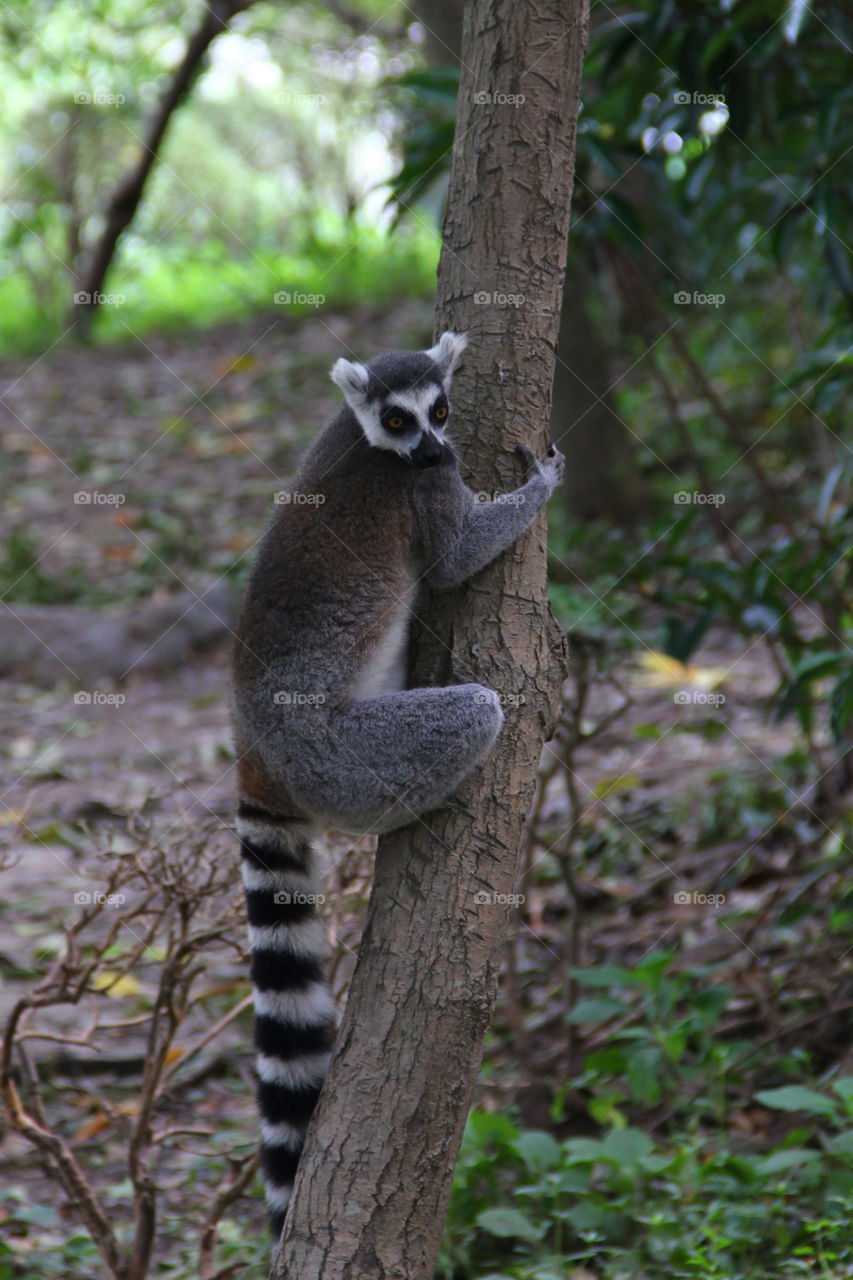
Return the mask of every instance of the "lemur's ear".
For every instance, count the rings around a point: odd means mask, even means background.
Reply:
[[[331,379],[343,391],[346,401],[354,409],[364,405],[369,378],[368,370],[363,364],[349,361],[340,357],[335,363],[331,372]]]
[[[443,378],[450,379],[458,365],[467,346],[467,336],[462,333],[447,331],[441,337],[436,345],[430,349],[426,353],[440,369]]]

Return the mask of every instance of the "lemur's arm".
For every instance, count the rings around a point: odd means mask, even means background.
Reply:
[[[526,445],[517,448],[528,466],[528,478],[520,488],[493,501],[482,502],[464,483],[455,467],[441,468],[435,484],[424,485],[415,495],[415,507],[420,536],[423,574],[431,585],[442,590],[461,584],[511,545],[532,521],[562,479],[565,459],[553,445],[541,463]]]

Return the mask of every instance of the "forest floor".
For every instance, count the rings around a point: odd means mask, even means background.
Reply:
[[[336,407],[328,369],[342,348],[360,354],[428,341],[432,315],[425,303],[380,318],[365,311],[293,321],[276,317],[94,350],[55,349],[36,360],[6,362],[0,383],[5,503],[0,518],[0,700],[4,729],[0,830],[6,849],[0,1020],[60,950],[80,907],[74,894],[100,891],[110,854],[141,812],[166,843],[208,830],[218,858],[234,860],[234,896],[240,898],[232,831],[234,782],[228,706],[229,621],[250,554],[305,443]],[[583,726],[588,730],[628,697],[622,713],[578,747],[569,764],[583,811],[574,814],[565,770],[552,774],[527,855],[503,995],[489,1044],[480,1101],[499,1109],[519,1105],[526,1123],[548,1126],[554,1090],[580,1070],[584,1055],[607,1037],[609,1022],[566,1028],[566,1001],[578,995],[567,975],[569,964],[634,966],[664,948],[684,970],[707,966],[708,982],[733,985],[726,1034],[762,1040],[776,1052],[790,1043],[789,1008],[808,1009],[795,1031],[830,1063],[846,1053],[842,1016],[852,992],[839,981],[844,940],[824,937],[822,900],[831,903],[838,885],[830,872],[804,879],[817,825],[831,826],[777,764],[793,743],[792,730],[771,720],[766,706],[778,680],[765,651],[713,630],[702,649],[702,669],[714,669],[726,703],[676,699],[677,680],[643,666],[640,649],[615,683],[596,681]],[[93,1123],[93,1097],[132,1098],[135,1066],[146,1054],[144,1020],[105,1051],[106,1069],[60,1081],[50,1099],[64,1131],[117,1204],[126,1202],[120,1132]],[[185,1096],[213,1127],[252,1137],[256,1125],[251,1091],[250,1014],[246,1010],[206,1048]],[[327,901],[335,990],[343,1000],[354,962],[370,883],[370,848],[330,837]],[[206,958],[205,987],[217,1000],[200,1000],[177,1040],[186,1045],[249,991],[240,926],[230,947],[214,947]],[[23,1140],[7,1131],[0,1146],[0,1166],[15,1194],[49,1207],[56,1199]],[[201,1154],[190,1145],[171,1154],[165,1196],[166,1238],[177,1247]],[[172,648],[156,652],[156,609],[184,592],[188,613],[211,592],[217,621],[200,641],[179,616],[168,614]],[[126,668],[82,640],[139,617],[139,642]],[[113,999],[125,1011],[151,1008],[148,974]],[[71,1005],[51,1010],[51,1031],[67,1035],[80,1030],[81,1010]],[[58,1045],[35,1040],[31,1055],[62,1070]],[[571,824],[575,835],[571,881],[558,854]],[[261,1205],[255,1198],[242,1215],[261,1231]],[[743,1098],[744,1129],[761,1124]],[[564,1125],[583,1122],[568,1102]],[[807,893],[811,911],[796,910]]]

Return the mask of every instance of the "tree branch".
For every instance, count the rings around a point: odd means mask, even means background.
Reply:
[[[235,16],[250,6],[255,0],[208,0],[201,23],[189,40],[182,60],[175,70],[145,131],[138,159],[117,182],[104,213],[104,227],[79,278],[77,294],[83,299],[75,304],[75,316],[84,331],[89,327],[98,305],[103,286],[120,238],[134,218],[172,116],[194,82],[210,44],[224,31]]]

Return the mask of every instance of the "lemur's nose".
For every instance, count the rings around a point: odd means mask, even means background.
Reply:
[[[442,451],[440,443],[432,433],[423,432],[419,444],[412,452],[411,459],[415,465],[424,467],[433,465],[439,461]]]

